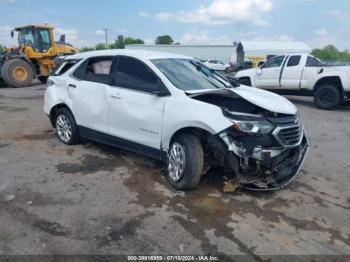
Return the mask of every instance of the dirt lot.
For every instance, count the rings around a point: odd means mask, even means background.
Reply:
[[[222,175],[214,171],[204,176],[198,189],[186,192],[177,192],[169,186],[164,176],[164,166],[158,162],[132,153],[90,142],[83,145],[67,146],[59,142],[42,109],[43,103],[44,85],[35,85],[29,88],[16,89],[0,88],[0,254],[228,254],[248,254],[252,260],[260,260],[263,255],[286,254],[350,254],[350,195],[349,191],[350,173],[350,106],[333,111],[321,111],[314,108],[312,98],[290,97],[302,112],[306,129],[311,141],[311,149],[298,179],[286,189],[272,193],[252,193],[243,191],[233,194],[222,194]]]

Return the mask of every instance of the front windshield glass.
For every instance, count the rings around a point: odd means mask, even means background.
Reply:
[[[165,59],[156,59],[152,60],[153,64],[165,75],[174,86],[184,91],[192,90],[209,89],[215,89],[232,87],[228,81],[217,73],[205,66],[197,60],[186,59],[170,58]]]
[[[34,43],[34,39],[31,28],[24,28],[20,30],[18,36],[18,41],[20,46],[22,45],[29,46],[33,46]]]

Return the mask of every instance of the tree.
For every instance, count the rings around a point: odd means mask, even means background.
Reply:
[[[108,49],[108,46],[104,43],[98,43],[95,47],[96,50],[103,50]]]
[[[79,49],[79,52],[84,52],[93,51],[96,49],[92,47],[82,47],[83,48]]]
[[[174,41],[170,35],[160,35],[162,36],[158,36],[155,41],[155,44],[161,45],[160,44],[168,45],[172,45],[174,42]]]
[[[5,51],[5,47],[4,46],[0,44],[0,53],[3,53]]]
[[[114,43],[110,45],[110,48],[113,49],[124,49],[126,44],[144,44],[144,41],[140,39],[136,38],[129,37],[125,37],[122,35],[118,35],[117,38]]]
[[[348,50],[342,51],[344,52],[339,51],[336,47],[332,45],[328,45],[321,49],[314,49],[312,52],[313,55],[324,61],[331,61],[329,62],[339,61],[343,62],[346,61],[346,62],[350,61],[350,54]]]

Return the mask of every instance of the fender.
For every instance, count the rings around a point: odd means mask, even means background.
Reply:
[[[341,84],[340,88],[344,91],[345,89],[349,90],[349,83],[347,86],[347,78],[344,72],[337,72],[336,75],[334,71],[332,72],[323,71],[323,72],[319,74],[312,80],[311,85],[312,86],[311,90],[313,91],[317,88],[318,84],[324,80],[329,77],[339,78]]]

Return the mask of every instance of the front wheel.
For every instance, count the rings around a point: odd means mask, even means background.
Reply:
[[[200,140],[195,136],[191,134],[182,134],[175,138],[172,142],[169,150],[168,157],[168,169],[167,178],[170,184],[175,188],[180,190],[189,189],[193,188],[197,186],[200,180],[203,171],[204,159],[203,149]]]
[[[30,64],[24,60],[19,58],[15,58],[6,62],[3,66],[1,70],[1,74],[3,78],[3,79],[9,86],[16,87],[22,87],[29,86],[31,83],[34,77],[34,73]]]
[[[243,79],[239,79],[239,83],[242,85],[249,86],[251,86],[251,82],[250,79],[246,78],[241,78]]]
[[[57,133],[58,138],[64,143],[69,145],[73,145],[79,143],[80,140],[79,137],[77,126],[74,118],[71,112],[66,108],[62,108],[58,110],[57,111],[55,117],[55,125]]]
[[[317,107],[321,109],[329,110],[334,108],[338,106],[340,104],[341,100],[341,94],[339,90],[336,86],[330,85],[323,85],[318,88],[317,89],[314,94],[314,102]]]

